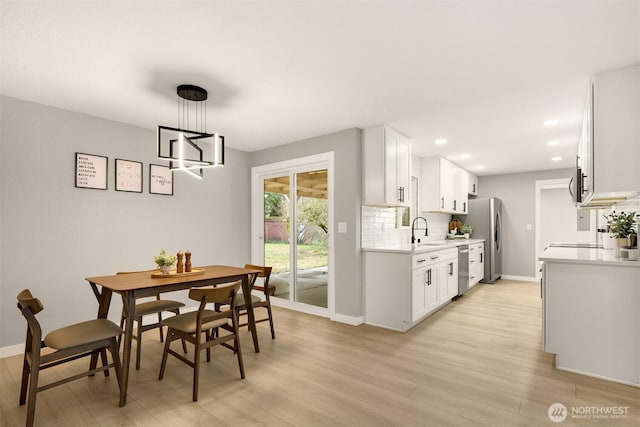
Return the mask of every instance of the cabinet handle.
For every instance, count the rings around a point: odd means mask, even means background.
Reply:
[[[434,260],[438,260],[439,258],[439,256],[433,256],[429,259]]]
[[[418,259],[417,262],[420,263],[424,262],[427,260],[423,258],[424,259]]]
[[[463,202],[463,212],[466,212],[467,210],[467,202]]]
[[[469,261],[470,264],[472,264],[476,261],[471,261],[473,260]]]
[[[457,203],[456,205],[457,200],[454,200],[453,203],[453,210],[456,211],[457,209]]]
[[[444,197],[442,197],[441,200],[441,209],[444,209]]]
[[[427,272],[427,286],[430,286],[431,284],[431,269],[428,269]]]
[[[480,253],[480,261],[482,264],[483,260],[483,253]]]
[[[453,262],[450,262],[449,265],[450,269],[449,274],[449,276],[453,276]]]
[[[477,192],[476,191],[476,185],[474,182],[473,187],[473,193]]]
[[[402,187],[399,187],[399,202],[405,203],[404,202],[404,187],[400,186]]]

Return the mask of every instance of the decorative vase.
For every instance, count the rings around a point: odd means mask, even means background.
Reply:
[[[172,266],[170,265],[163,265],[165,266],[160,266],[159,268],[163,275],[167,275],[170,274]]]
[[[622,252],[621,249],[629,246],[629,238],[627,237],[623,237],[625,238],[617,238],[617,257],[621,257],[622,256]]]

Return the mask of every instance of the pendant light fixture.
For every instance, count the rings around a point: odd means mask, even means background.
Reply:
[[[224,136],[217,133],[207,133],[206,128],[206,102],[208,95],[206,90],[198,86],[192,85],[181,85],[177,87],[178,103],[178,127],[158,126],[158,159],[168,160],[170,169],[182,171],[202,180],[204,168],[224,166]]]

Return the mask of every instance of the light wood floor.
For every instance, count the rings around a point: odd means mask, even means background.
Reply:
[[[201,367],[199,402],[191,402],[191,369],[173,359],[169,359],[164,381],[157,381],[162,346],[155,331],[145,333],[142,368],[130,376],[128,405],[119,409],[115,376],[84,378],[39,394],[36,412],[36,426],[175,426],[196,425],[219,426],[326,426],[553,425],[547,415],[549,405],[558,402],[571,407],[629,407],[627,419],[567,419],[559,425],[640,425],[640,389],[556,370],[553,366],[553,356],[541,352],[539,284],[501,280],[497,285],[480,285],[405,334],[367,326],[352,327],[321,318],[276,308],[276,340],[271,341],[266,322],[258,325],[262,352],[253,354],[249,335],[244,329],[242,341],[247,378],[241,381],[232,352],[221,348],[214,350],[214,361]],[[18,406],[21,357],[0,359],[0,418],[2,426],[24,425],[27,408]],[[44,372],[42,376],[46,380],[69,368],[64,365]],[[85,368],[85,362],[79,361],[75,367]]]

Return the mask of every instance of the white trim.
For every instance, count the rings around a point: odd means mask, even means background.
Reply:
[[[328,225],[329,232],[328,237],[328,260],[327,309],[311,306],[302,305],[296,308],[282,303],[282,306],[296,310],[333,318],[335,314],[335,289],[334,236],[334,159],[334,151],[328,152],[270,164],[252,167],[251,171],[252,175],[251,180],[251,209],[252,213],[251,222],[251,258],[253,263],[260,263],[263,258],[262,251],[264,247],[264,231],[263,222],[264,216],[263,189],[260,182],[264,177],[295,173],[313,167],[327,168],[328,190],[328,208],[329,212]],[[280,305],[274,302],[278,299],[274,297],[272,304]]]
[[[502,275],[501,278],[507,280],[521,281],[532,282],[537,282],[539,279],[535,277],[524,276],[506,275]]]
[[[22,343],[14,345],[0,348],[0,359],[1,359],[14,356],[19,355],[24,353],[25,344],[23,343]]]
[[[356,326],[363,324],[364,324],[364,316],[351,316],[335,313],[330,319],[337,322],[351,325]]]

